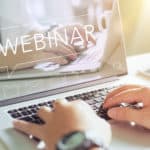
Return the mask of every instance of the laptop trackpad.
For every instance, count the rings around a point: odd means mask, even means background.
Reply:
[[[110,150],[150,150],[150,141],[149,143],[150,137],[150,130],[144,129],[140,127],[132,127],[128,124],[122,123],[118,123],[114,121],[111,122],[113,138],[112,141],[110,148]]]
[[[7,130],[0,131],[0,150],[37,150],[37,144],[31,140],[25,135],[13,129],[5,129]]]

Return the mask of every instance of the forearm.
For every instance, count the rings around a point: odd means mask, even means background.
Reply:
[[[27,53],[23,53],[21,47],[21,45],[18,45],[17,48],[17,53],[14,55],[11,49],[8,49],[7,54],[5,57],[1,52],[0,55],[0,71],[12,70],[16,68],[14,67],[17,67],[18,64],[21,64],[26,63],[32,60],[33,59],[32,55],[33,57],[33,52]]]
[[[27,34],[29,37],[22,41],[23,43],[19,45],[19,43],[17,46],[11,47],[7,49],[6,50],[5,45],[3,48],[1,45],[0,50],[0,73],[1,71],[21,69],[27,68],[33,66],[32,63],[33,62],[40,59],[40,56],[42,57],[41,58],[44,58],[44,56],[42,56],[41,55],[42,55],[40,51],[36,51],[36,45],[33,36],[35,34],[40,32],[38,31],[34,31]],[[7,43],[6,47],[9,45]]]
[[[26,53],[25,50],[24,52],[22,46],[20,45],[17,46],[16,54],[14,54],[10,48],[7,50],[7,54],[5,57],[4,55],[1,51],[0,55],[0,72],[4,72],[10,70],[15,70],[28,68],[34,66],[37,62],[37,61],[41,60],[45,58],[45,55],[41,52],[43,51],[36,51],[35,45],[33,41],[31,44],[25,46]],[[27,50],[31,50],[29,51],[27,53]]]

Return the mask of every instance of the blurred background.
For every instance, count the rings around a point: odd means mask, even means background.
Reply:
[[[127,54],[130,55],[139,54],[143,53],[150,52],[150,0],[119,0],[120,4],[122,20],[123,20],[123,24],[125,37],[126,46],[127,50]]]
[[[61,4],[59,0],[4,0],[0,0],[0,26],[2,31],[1,40],[4,41],[8,35],[13,38],[28,32],[27,30],[32,26],[37,26],[37,28],[40,26],[48,26],[51,24],[60,23],[64,24],[78,22],[85,24],[89,23],[96,25],[97,23],[95,15],[102,11],[101,3],[104,1],[109,3],[113,0],[61,0]],[[150,11],[150,0],[119,0],[124,32],[126,45],[127,55],[132,55],[150,52]],[[11,33],[10,30],[15,30]]]

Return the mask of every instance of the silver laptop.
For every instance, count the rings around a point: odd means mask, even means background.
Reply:
[[[97,114],[101,104],[102,104],[105,97],[110,91],[124,83],[124,79],[127,75],[127,69],[125,51],[120,13],[119,9],[119,5],[115,0],[109,21],[108,26],[104,29],[98,32],[96,48],[97,52],[95,56],[92,55],[86,62],[91,61],[99,55],[100,56],[99,60],[100,62],[99,69],[92,71],[88,71],[84,68],[80,68],[80,69],[77,73],[69,74],[68,73],[61,75],[42,78],[34,78],[35,72],[30,79],[24,78],[23,79],[24,75],[22,71],[22,79],[18,80],[6,80],[0,81],[0,140],[0,150],[9,150],[7,149],[16,150],[27,150],[43,149],[42,142],[38,142],[33,139],[29,139],[29,137],[13,129],[12,122],[14,118],[25,120],[40,124],[41,120],[35,118],[36,113],[37,109],[41,106],[46,106],[51,107],[51,102],[57,99],[67,99],[68,101],[72,101],[77,99],[81,99],[90,104]],[[113,139],[110,148],[112,150],[142,150],[148,150],[150,146],[149,141],[150,136],[145,130],[141,129],[134,128],[127,124],[118,123],[114,121],[110,121],[112,127],[113,135]],[[78,5],[81,7],[76,7],[77,3],[73,2],[71,6],[72,13],[76,13],[79,8],[82,9],[83,4]],[[73,19],[84,22],[91,22],[90,16],[83,18],[81,17]],[[90,47],[87,51],[91,50],[95,51],[95,47]],[[93,2],[89,2],[90,6],[94,5]],[[63,21],[67,21],[71,19],[69,18]],[[85,3],[85,6],[88,6],[88,3]],[[40,75],[39,75],[39,77],[44,77]],[[80,72],[83,71],[84,73]]]

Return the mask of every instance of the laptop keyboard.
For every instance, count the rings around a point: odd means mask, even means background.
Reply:
[[[107,94],[115,88],[117,87],[108,87],[110,88],[105,88],[97,90],[84,93],[71,96],[65,98],[69,101],[82,100],[83,100],[89,104],[98,115],[106,120],[108,120],[110,119],[107,114],[107,110],[104,110],[102,106],[103,104],[103,102]],[[53,101],[47,101],[42,103],[31,105],[17,109],[10,110],[9,109],[8,114],[10,114],[12,118],[26,121],[38,124],[44,124],[44,121],[38,117],[37,112],[40,108],[40,107],[45,106],[52,108],[53,108]]]
[[[39,107],[46,106],[52,108],[52,101],[47,101],[49,102],[45,102],[37,104],[31,105],[27,107],[23,107],[21,108],[8,111],[8,112],[11,116],[12,118],[22,120],[27,121],[38,124],[44,124],[44,121],[39,118],[37,114],[37,111],[41,108]]]

